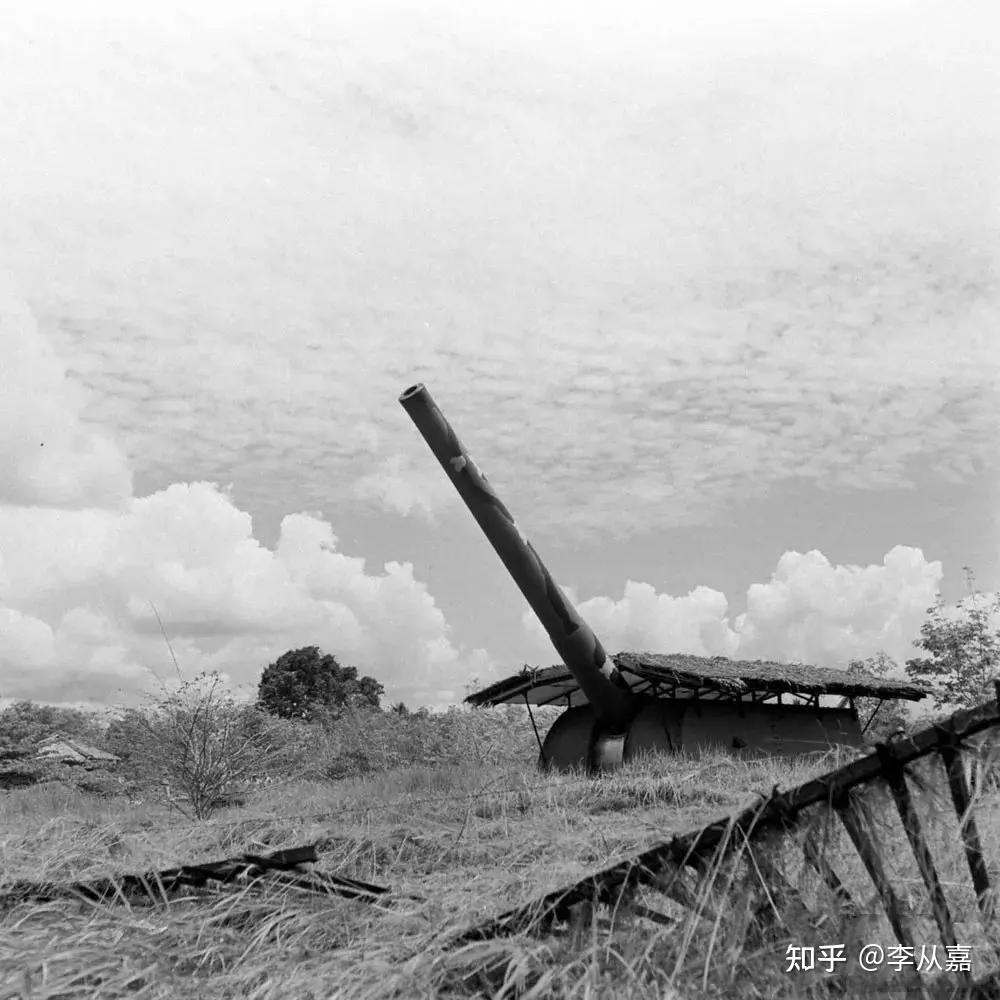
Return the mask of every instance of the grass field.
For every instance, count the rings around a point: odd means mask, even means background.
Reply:
[[[687,998],[706,996],[901,996],[902,975],[854,973],[848,993],[821,973],[786,973],[788,944],[880,943],[887,948],[896,943],[855,857],[835,839],[825,849],[869,906],[849,924],[831,912],[816,922],[822,899],[809,914],[782,911],[783,926],[769,936],[754,936],[743,888],[719,878],[702,920],[675,906],[672,925],[657,924],[629,910],[580,912],[560,933],[516,937],[448,949],[446,939],[473,923],[517,905],[674,834],[702,825],[779,786],[790,787],[839,762],[835,759],[744,761],[727,756],[650,759],[600,779],[537,773],[525,747],[525,760],[404,766],[368,777],[329,781],[289,781],[260,788],[242,805],[193,822],[164,806],[91,796],[55,783],[0,794],[0,858],[4,879],[67,880],[149,870],[316,842],[322,855],[318,869],[391,886],[392,897],[380,905],[259,886],[196,891],[158,904],[21,903],[0,913],[0,998],[113,997],[283,998],[478,997]],[[927,780],[923,813],[931,824],[935,854],[953,906],[971,919],[958,936],[974,945],[974,972],[987,968],[989,945],[974,927],[975,906],[957,839],[957,822],[941,805],[939,787]],[[897,883],[925,941],[939,941],[920,903],[922,886],[901,831],[889,830],[893,810],[872,795]],[[802,886],[806,876],[789,845],[770,844],[753,855]],[[1000,843],[1000,810],[993,799],[979,806],[988,851]]]

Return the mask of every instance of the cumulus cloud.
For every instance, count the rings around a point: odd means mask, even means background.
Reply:
[[[8,284],[0,282],[0,417],[0,503],[70,507],[79,506],[115,506],[131,494],[131,476],[123,453],[108,436],[84,422],[84,397],[79,387],[67,379],[65,367],[60,363],[49,343],[38,335],[35,320],[26,303]]]
[[[661,593],[648,583],[626,580],[621,599],[599,595],[581,601],[575,588],[568,586],[563,590],[609,652],[628,651],[683,652],[699,655],[736,655],[739,642],[727,616],[728,602],[724,593],[700,585],[682,598]],[[535,655],[542,664],[553,660],[553,649],[542,626],[532,612],[525,611],[521,620],[529,641],[529,653]]]
[[[901,664],[913,654],[912,641],[919,637],[919,629],[936,597],[942,577],[941,562],[927,561],[920,549],[898,545],[886,554],[881,565],[833,565],[819,551],[784,553],[768,583],[751,585],[747,594],[747,610],[734,622],[741,653],[751,658],[768,657],[824,665],[845,666],[850,659],[867,657],[882,649]]]
[[[489,674],[491,666],[483,650],[460,650],[450,641],[448,622],[409,563],[387,562],[379,573],[367,570],[365,560],[337,551],[338,540],[328,523],[306,513],[286,516],[274,551],[261,545],[252,535],[250,518],[212,483],[174,484],[147,497],[133,498],[123,512],[65,511],[56,523],[45,510],[0,508],[0,551],[4,552],[5,585],[0,659],[6,696],[23,695],[62,701],[84,699],[113,701],[147,687],[173,669],[160,630],[159,614],[185,676],[203,669],[222,669],[236,685],[253,685],[263,667],[289,648],[315,644],[382,680],[392,698],[437,703],[455,700],[472,674]]]
[[[380,570],[369,570],[364,559],[342,553],[331,525],[315,514],[286,515],[273,550],[255,539],[251,517],[212,482],[177,482],[143,497],[132,494],[128,465],[112,440],[82,423],[87,395],[70,379],[23,309],[15,327],[5,326],[4,346],[10,348],[9,389],[24,409],[9,408],[0,444],[6,462],[0,466],[0,695],[63,702],[129,700],[174,672],[161,621],[185,677],[204,669],[220,669],[236,687],[255,685],[261,669],[289,648],[315,644],[384,682],[389,697],[432,704],[456,701],[471,675],[489,676],[492,666],[484,651],[459,648],[451,640],[447,620],[409,562],[387,561]],[[35,431],[46,434],[46,457],[39,460],[29,448]]]
[[[609,651],[685,652],[705,656],[721,655],[742,659],[768,659],[844,668],[851,659],[868,657],[883,649],[901,665],[913,654],[913,645],[928,608],[934,603],[942,575],[941,562],[927,561],[920,549],[898,545],[886,554],[880,566],[832,565],[820,551],[784,553],[769,581],[752,585],[747,592],[746,611],[730,619],[726,595],[702,586],[679,598],[658,592],[650,584],[627,581],[621,599],[598,596],[577,603],[578,609]],[[528,612],[521,619],[542,662],[553,660],[551,649],[537,620]]]

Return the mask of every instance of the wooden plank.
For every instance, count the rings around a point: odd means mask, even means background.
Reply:
[[[892,793],[903,828],[929,895],[933,914],[945,947],[958,945],[953,921],[939,877],[906,781],[904,769],[896,762],[891,746],[880,744],[877,751],[884,762],[884,775]],[[964,978],[969,978],[964,974],[959,974]]]
[[[864,735],[882,707],[885,703],[885,699],[880,699],[868,719],[864,726],[861,730],[861,734]]]
[[[849,795],[844,795],[834,806],[877,891],[891,926],[900,944],[908,948],[914,948],[913,931],[900,900],[885,869],[878,843],[867,819],[863,805]]]
[[[236,881],[255,881],[266,875],[273,882],[322,893],[330,893],[352,898],[373,900],[390,892],[388,888],[340,876],[315,873],[301,874],[298,865],[318,861],[316,845],[305,845],[262,855],[245,854],[241,857],[197,865],[188,865],[156,872],[124,875],[116,877],[64,884],[16,882],[6,887],[0,895],[0,906],[31,900],[44,901],[62,898],[82,898],[92,901],[124,900],[128,897],[138,895],[158,900],[165,898],[165,893],[189,887],[205,887],[209,882],[230,883]]]
[[[962,758],[958,747],[951,743],[941,747],[939,752],[946,771],[952,802],[959,820],[961,837],[977,900],[987,932],[993,933],[994,914],[990,896],[991,888],[980,836],[972,810],[971,796]]]

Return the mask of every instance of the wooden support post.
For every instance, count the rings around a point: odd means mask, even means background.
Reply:
[[[880,699],[866,722],[861,730],[862,736],[868,729],[885,702],[885,699]]]
[[[938,877],[928,844],[923,834],[922,825],[913,803],[905,778],[904,770],[887,745],[881,743],[876,750],[883,761],[883,773],[892,792],[902,824],[930,898],[933,913],[945,946],[955,946],[957,942],[954,926],[942,885]],[[963,979],[968,980],[967,974],[959,973]]]
[[[868,828],[867,817],[862,803],[847,792],[833,804],[842,822],[877,891],[895,935],[902,947],[915,948],[913,933],[908,918],[887,874],[874,834]]]
[[[548,760],[546,759],[542,741],[536,724],[534,718],[531,705],[528,698],[528,693],[526,689],[523,693],[524,701],[528,711],[529,716],[539,750],[540,754],[539,759],[543,767],[548,765]]]
[[[978,903],[987,932],[991,931],[994,918],[990,897],[990,883],[978,829],[971,808],[971,796],[960,751],[954,744],[941,746],[940,755],[946,770],[952,801],[958,817],[963,844]]]

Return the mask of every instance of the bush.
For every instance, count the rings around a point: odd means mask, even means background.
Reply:
[[[226,690],[221,676],[217,672],[202,674],[162,697],[145,711],[130,711],[118,721],[108,743],[124,750],[123,743],[129,744],[125,758],[127,771],[140,786],[159,787],[168,802],[186,815],[201,819],[228,800],[238,797],[246,783],[280,763],[285,748],[273,736],[270,720],[252,706],[237,702]]]
[[[505,763],[520,766],[536,758],[537,747],[527,714],[516,707],[474,710],[453,707],[443,713],[430,713],[423,710],[403,715],[394,709],[375,713],[350,709],[338,714],[317,714],[315,725],[322,727],[327,738],[325,778],[339,778],[363,775],[410,765],[436,766],[463,763]]]

